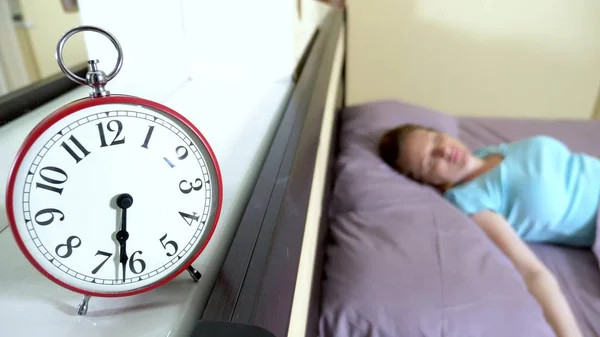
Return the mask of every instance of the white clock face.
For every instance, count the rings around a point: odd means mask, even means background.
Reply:
[[[48,128],[33,144],[24,158],[15,179],[13,198],[15,224],[27,250],[37,263],[53,277],[77,289],[94,293],[127,293],[153,285],[182,268],[205,242],[212,229],[218,202],[218,177],[209,153],[198,136],[178,120],[162,112],[131,104],[106,104],[86,108],[67,116]],[[125,212],[117,200],[121,194],[131,195],[132,202]],[[124,217],[128,236],[123,250],[118,233],[122,229]]]

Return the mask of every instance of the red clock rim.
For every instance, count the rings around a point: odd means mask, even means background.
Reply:
[[[220,169],[215,153],[202,133],[184,116],[172,109],[159,103],[138,97],[123,95],[112,95],[93,99],[87,98],[74,101],[56,110],[38,123],[28,135],[19,149],[10,170],[6,196],[7,215],[13,236],[18,246],[30,263],[44,276],[62,287],[81,294],[99,297],[125,297],[150,291],[167,283],[191,266],[204,250],[210,241],[219,222],[222,204],[222,177]],[[218,184],[218,196],[214,223],[205,241],[202,245],[187,263],[162,280],[154,284],[138,289],[126,292],[114,293],[88,291],[68,284],[55,277],[39,264],[26,247],[18,231],[15,219],[13,201],[13,195],[16,177],[25,156],[36,140],[50,127],[62,119],[79,110],[105,104],[127,104],[147,106],[165,113],[178,120],[188,127],[202,142],[207,150],[215,168]]]

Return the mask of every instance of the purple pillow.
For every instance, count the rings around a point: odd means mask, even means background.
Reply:
[[[459,131],[459,125],[457,119],[449,115],[440,113],[436,111],[423,107],[391,100],[389,101],[380,101],[346,108],[342,115],[341,145],[347,147],[352,147],[356,146],[363,147],[369,150],[374,150],[381,135],[387,130],[399,125],[408,123],[417,124],[436,129],[439,131],[458,137]]]
[[[409,122],[425,125],[453,135],[458,135],[458,122],[456,118],[433,110],[392,101],[383,101],[348,108],[341,112],[340,151],[335,162],[336,173],[329,211],[329,241],[326,247],[321,315],[319,330],[321,337],[342,336],[462,337],[475,336],[497,337],[518,336],[540,337],[553,335],[539,307],[527,290],[519,274],[472,220],[445,200],[433,189],[404,178],[386,165],[377,155],[376,144],[381,133],[395,125]]]
[[[389,187],[401,184],[399,188],[414,195],[425,192],[429,196],[431,192],[429,187],[420,185],[400,175],[379,158],[377,147],[379,139],[384,132],[399,125],[410,123],[432,128],[455,137],[459,135],[459,123],[455,117],[426,108],[397,101],[388,100],[365,104],[346,108],[341,114],[340,151],[336,164],[336,171],[343,183],[337,185],[336,190],[341,197],[332,199],[331,206],[333,210],[340,210],[359,207],[364,210],[397,203],[402,196],[398,194],[398,190]],[[361,174],[361,179],[343,179],[354,172]],[[369,183],[364,183],[367,178]]]

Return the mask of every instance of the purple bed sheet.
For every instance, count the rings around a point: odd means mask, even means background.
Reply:
[[[536,254],[550,269],[556,276],[585,336],[600,336],[600,271],[596,255],[589,249],[580,249],[540,244],[529,244]],[[555,137],[564,142],[573,150],[600,156],[600,121],[586,122],[567,120],[556,121],[548,120],[531,120],[464,118],[460,120],[460,132],[459,137],[473,149],[491,143],[496,143],[510,141],[536,134],[543,134]]]
[[[398,123],[414,122],[434,127],[459,137],[472,148],[518,139],[535,134],[547,134],[558,138],[574,149],[600,155],[600,132],[600,122],[455,118],[433,111],[399,102],[385,101],[345,109],[342,113],[342,124],[340,134],[340,151],[335,161],[334,187],[329,208],[329,239],[326,245],[319,329],[319,337],[501,337],[512,336],[545,337],[554,335],[544,319],[539,307],[510,263],[471,220],[430,188],[411,181],[395,173],[377,157],[374,144],[382,131]],[[596,258],[591,251],[543,245],[531,245],[534,250],[557,276],[586,337],[600,336],[600,274]]]

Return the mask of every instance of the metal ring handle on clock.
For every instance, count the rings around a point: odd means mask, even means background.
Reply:
[[[64,62],[62,50],[67,40],[72,36],[77,33],[85,31],[90,31],[102,34],[110,40],[117,50],[118,54],[116,65],[114,69],[107,75],[107,81],[112,80],[118,73],[122,67],[123,59],[123,54],[121,46],[115,37],[107,31],[97,27],[88,25],[86,26],[81,26],[71,29],[61,37],[57,46],[56,53],[56,59],[61,70],[72,80],[82,85],[86,85],[88,84],[85,78],[78,76],[68,69]]]

